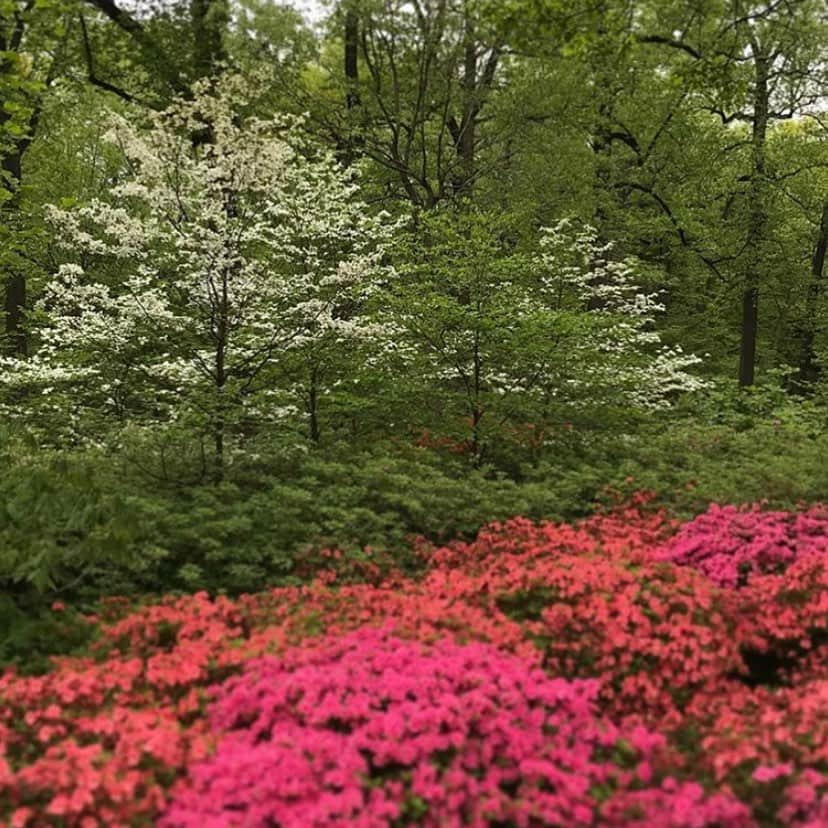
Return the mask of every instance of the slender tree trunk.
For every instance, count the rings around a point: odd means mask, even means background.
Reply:
[[[741,332],[739,374],[739,385],[745,387],[753,385],[755,380],[756,346],[758,331],[758,309],[759,291],[757,285],[749,284],[742,293]]]
[[[482,460],[482,447],[481,424],[483,413],[481,402],[481,386],[482,364],[479,332],[475,331],[474,337],[473,356],[474,363],[473,367],[472,408],[472,457],[475,468],[479,466]],[[481,308],[478,302],[478,315]]]
[[[595,167],[593,183],[593,209],[592,222],[596,232],[598,241],[602,246],[608,243],[608,215],[604,202],[610,186],[611,141],[607,135],[606,120],[609,116],[609,105],[602,103],[599,107],[598,123],[591,144]],[[604,253],[592,258],[589,264],[591,272],[600,274],[608,266]],[[593,293],[587,301],[587,310],[592,311],[600,310],[606,306],[606,299]],[[591,281],[593,286],[600,287],[607,283],[607,276],[597,275]]]
[[[361,104],[359,85],[359,63],[360,19],[355,0],[351,0],[346,4],[344,23],[344,61],[346,120],[345,128],[342,135],[337,140],[337,153],[344,166],[349,166],[356,160],[360,138],[356,131],[355,115]]]
[[[466,26],[464,52],[464,68],[463,83],[464,105],[461,127],[459,151],[462,165],[461,193],[470,197],[473,191],[475,175],[476,124],[479,105],[477,98],[477,47],[473,22],[469,14],[466,19]]]
[[[3,348],[8,354],[25,356],[27,352],[27,339],[23,324],[26,300],[26,276],[22,272],[10,270],[5,274],[4,296],[5,334]],[[0,165],[2,172],[0,186],[9,191],[10,195],[2,204],[2,211],[8,219],[6,223],[15,226],[14,217],[20,206],[20,189],[22,181],[22,166],[23,156],[31,141],[31,134],[23,138],[12,139],[3,149]],[[16,52],[22,45],[25,29],[23,19],[17,13],[10,20],[0,15],[0,74],[12,71],[12,64],[2,54],[6,52]],[[9,138],[5,134],[7,124],[13,116],[0,105],[0,141]],[[35,116],[30,125],[33,131],[37,121]],[[12,28],[10,36],[6,37],[7,26]]]
[[[607,199],[612,187],[612,126],[614,114],[614,104],[618,88],[618,80],[612,73],[612,55],[607,46],[608,33],[606,24],[607,4],[603,2],[596,8],[598,24],[597,29],[599,50],[594,56],[590,67],[597,104],[592,127],[592,135],[589,142],[593,157],[594,169],[592,184],[593,207],[591,220],[596,232],[599,243],[603,245],[610,241],[609,214],[607,207]],[[587,309],[591,311],[603,309],[607,302],[599,296],[593,295],[588,300]],[[602,254],[590,262],[591,271],[599,273],[606,268],[607,262]],[[599,275],[591,281],[598,288],[606,283],[606,277]]]
[[[475,169],[475,155],[477,136],[477,118],[480,112],[482,87],[490,83],[491,79],[477,79],[477,44],[474,25],[471,12],[467,9],[465,15],[463,38],[463,76],[460,86],[462,93],[462,106],[459,123],[453,114],[447,123],[458,165],[451,171],[451,187],[455,196],[471,196],[474,189]],[[497,63],[497,58],[493,57],[492,73]]]
[[[225,469],[225,445],[226,411],[227,402],[225,388],[228,379],[227,360],[227,353],[230,341],[230,315],[229,284],[232,274],[229,267],[222,271],[220,290],[216,291],[215,305],[213,309],[215,324],[213,335],[215,344],[215,394],[214,431],[214,480],[218,483],[223,482]],[[228,196],[224,209],[230,219],[235,215],[235,205],[231,196]]]
[[[800,349],[798,373],[794,389],[805,393],[809,392],[820,377],[820,368],[817,363],[815,351],[815,341],[819,326],[818,321],[819,303],[823,290],[823,282],[826,253],[828,249],[828,199],[823,205],[820,223],[813,255],[811,261],[810,279],[806,295],[805,314],[800,335]]]
[[[752,162],[749,212],[746,243],[745,266],[743,278],[741,332],[739,372],[738,379],[741,388],[754,384],[757,346],[762,244],[767,224],[766,190],[767,182],[765,154],[769,111],[769,80],[770,60],[755,42],[753,47],[754,69],[754,94],[752,128]]]
[[[318,367],[314,365],[311,372],[310,384],[308,398],[308,409],[310,424],[310,436],[313,443],[318,444],[320,440],[320,428],[318,414]]]
[[[6,274],[4,307],[5,317],[5,329],[4,350],[10,355],[25,356],[27,352],[27,336],[23,325],[26,303],[27,281],[24,273],[10,268]],[[19,193],[22,180],[22,158],[27,144],[16,141],[14,145],[2,159],[2,169],[6,180],[5,185],[11,191],[11,196],[3,205],[3,212],[11,218],[10,224],[14,223],[13,214],[19,210]],[[1,119],[0,130],[4,127]]]
[[[454,195],[471,197],[473,191],[475,175],[476,135],[477,120],[481,105],[481,95],[483,90],[479,88],[485,81],[478,82],[478,59],[475,29],[471,12],[466,9],[464,25],[462,93],[462,108],[459,121],[453,116],[449,119],[448,124],[458,165],[451,173],[451,184]]]
[[[193,61],[196,78],[209,78],[217,73],[226,57],[223,42],[223,35],[229,21],[229,10],[227,0],[191,0],[191,19],[194,43]]]
[[[7,279],[5,297],[6,349],[9,355],[24,356],[28,355],[28,340],[23,324],[26,302],[26,290],[27,286],[25,274],[19,273],[13,273]]]
[[[224,437],[224,421],[221,413],[217,413],[214,425],[214,482],[218,484],[224,481],[225,456]]]
[[[353,3],[349,3],[345,13],[344,32],[344,68],[346,83],[346,106],[349,112],[360,105],[358,57],[359,37],[359,18],[357,10]]]
[[[225,277],[223,281],[222,302],[220,309],[216,334],[215,367],[215,407],[213,428],[214,438],[214,479],[217,484],[224,480],[225,459],[225,397],[224,389],[227,381],[226,368],[227,331],[226,321],[227,299],[227,285]]]

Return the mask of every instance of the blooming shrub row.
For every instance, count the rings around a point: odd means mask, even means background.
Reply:
[[[639,726],[625,733],[595,714],[596,682],[551,679],[533,661],[502,654],[490,645],[441,642],[430,647],[397,639],[386,630],[364,629],[305,650],[294,649],[284,657],[257,660],[220,688],[210,718],[214,731],[226,733],[215,755],[193,768],[189,782],[176,795],[161,824],[167,828],[225,825],[336,826],[380,827],[399,820],[435,828],[468,825],[592,825],[598,812],[605,824],[628,824],[646,792],[664,810],[669,805],[678,816],[670,825],[714,825],[724,815],[733,826],[750,824],[749,810],[731,796],[699,797],[694,787],[659,784],[654,766],[665,739]],[[263,780],[262,767],[274,770]]]
[[[694,567],[720,586],[735,587],[745,584],[753,574],[783,571],[793,562],[812,555],[823,556],[828,552],[828,508],[820,505],[799,513],[763,510],[757,505],[748,508],[712,505],[708,511],[683,526],[656,554],[659,559]]]
[[[761,510],[717,510],[680,528],[643,497],[638,502],[571,526],[514,521],[485,528],[475,541],[422,552],[430,563],[420,579],[374,573],[370,584],[339,583],[333,568],[307,587],[285,588],[233,599],[196,594],[137,607],[117,598],[102,603],[94,622],[100,633],[85,657],[60,657],[44,676],[21,676],[10,670],[0,677],[0,823],[12,826],[217,826],[470,825],[793,826],[828,827],[828,557],[821,546],[818,508],[798,516],[772,514],[768,526],[785,526],[793,554],[766,566],[763,552],[746,578],[716,577],[708,555],[672,556],[711,514],[719,537],[737,537],[748,514],[754,527],[766,526]],[[743,540],[752,545],[761,528]]]

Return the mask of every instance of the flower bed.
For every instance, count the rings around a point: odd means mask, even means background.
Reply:
[[[232,600],[199,594],[136,607],[118,599],[105,602],[93,620],[100,632],[85,656],[56,658],[52,671],[40,676],[0,675],[0,823],[12,826],[285,826],[623,826],[828,826],[828,567],[819,508],[798,516],[720,508],[682,527],[644,502],[570,526],[513,521],[485,529],[476,541],[428,551],[429,571],[416,581],[398,575],[339,586],[332,570],[307,587],[280,589]],[[784,538],[790,553],[771,554],[761,537]],[[688,541],[696,532],[708,539],[691,553]]]
[[[828,552],[828,509],[820,505],[799,513],[762,510],[759,506],[745,507],[711,505],[708,511],[681,527],[656,555],[659,559],[696,568],[717,584],[728,587],[742,586],[755,574],[785,571],[794,562],[810,556],[825,556]]]

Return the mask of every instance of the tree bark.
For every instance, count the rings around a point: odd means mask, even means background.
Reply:
[[[5,295],[5,318],[6,350],[9,355],[16,356],[28,356],[28,341],[25,329],[23,324],[26,304],[27,281],[25,275],[19,272],[11,274],[7,277]]]
[[[23,356],[27,355],[27,337],[23,326],[26,298],[26,277],[24,273],[10,269],[6,275],[4,291],[5,336],[2,349],[11,356]],[[25,152],[31,142],[31,135],[27,134],[24,138],[12,138],[4,149],[0,161],[2,172],[1,186],[9,191],[10,195],[2,205],[2,211],[11,218],[19,209],[19,198],[22,179],[22,163]],[[5,35],[5,20],[0,20],[4,25],[0,30],[0,53],[18,50],[23,39],[24,25],[22,18],[18,16],[15,20],[14,30],[9,41]],[[2,138],[6,127],[12,116],[0,106],[0,138]],[[5,59],[0,58],[0,71],[5,72],[10,68]],[[36,118],[32,118],[29,126],[33,129],[36,124]]]
[[[459,150],[462,166],[462,178],[460,184],[460,192],[464,195],[471,197],[474,183],[475,172],[476,124],[479,106],[477,99],[477,48],[473,23],[469,15],[466,20],[466,27],[464,51],[464,68],[463,83],[464,105],[461,123]]]
[[[225,433],[225,387],[227,380],[226,359],[229,333],[228,324],[229,309],[228,294],[228,282],[229,274],[225,272],[222,276],[221,290],[215,310],[216,324],[214,333],[215,339],[215,407],[213,428],[214,438],[214,479],[216,483],[220,483],[224,480],[225,457],[224,437]]]
[[[820,378],[820,368],[816,360],[815,342],[819,327],[818,322],[819,303],[823,290],[823,283],[826,254],[828,250],[828,199],[823,205],[816,243],[811,261],[810,278],[806,294],[805,313],[800,335],[800,351],[798,371],[794,389],[804,394],[810,392],[815,384]]]
[[[359,82],[360,16],[354,0],[350,0],[345,7],[344,28],[344,44],[343,63],[345,82],[346,123],[344,133],[337,138],[337,153],[344,166],[348,167],[357,159],[360,136],[354,132],[354,114],[361,104]]]
[[[25,311],[27,283],[25,274],[11,269],[6,273],[4,306],[5,316],[5,329],[4,350],[10,355],[25,356],[27,352],[27,338],[23,324]],[[19,209],[19,191],[22,179],[22,160],[26,144],[16,141],[13,146],[2,158],[2,168],[7,187],[12,195],[3,205],[3,212],[10,215]],[[2,122],[5,118],[0,117],[0,131],[3,126]]]
[[[594,167],[592,185],[593,204],[591,221],[600,243],[604,245],[610,242],[609,215],[607,207],[607,198],[612,189],[612,168],[614,104],[618,88],[606,44],[608,36],[606,20],[608,11],[606,2],[601,2],[597,7],[597,31],[599,48],[592,56],[590,68],[595,90],[596,106],[589,143],[593,158]],[[602,310],[606,305],[606,300],[597,295],[592,295],[587,302],[587,310],[592,311]],[[592,272],[599,273],[607,267],[607,261],[603,255],[592,259],[589,266]],[[598,275],[590,281],[596,287],[602,287],[607,281],[605,276]]]
[[[754,385],[756,362],[760,287],[761,247],[767,224],[766,196],[767,176],[765,155],[769,110],[769,74],[772,62],[755,40],[752,44],[754,68],[754,94],[751,136],[752,154],[751,186],[749,192],[750,199],[746,243],[745,265],[743,278],[741,333],[738,381],[741,387]]]
[[[740,355],[739,370],[739,386],[744,387],[753,385],[755,380],[756,346],[758,331],[758,309],[759,291],[757,286],[751,284],[743,290],[742,299]]]
[[[209,78],[218,73],[226,56],[223,44],[223,35],[229,17],[226,0],[191,0],[191,20],[194,42],[194,50],[193,61],[196,78]]]
[[[356,9],[351,2],[345,11],[344,34],[344,68],[346,83],[346,106],[349,112],[360,105],[358,57],[359,41],[359,17]]]
[[[480,94],[483,90],[479,88],[478,80],[477,51],[474,24],[471,14],[467,9],[464,24],[462,94],[462,106],[459,123],[453,115],[448,125],[452,138],[459,167],[452,175],[452,188],[455,196],[471,197],[473,190],[475,174],[476,127],[480,106]]]
[[[483,414],[481,403],[481,381],[482,367],[479,331],[475,331],[474,338],[473,355],[474,363],[473,367],[472,408],[472,460],[475,467],[480,467],[482,459],[481,423]],[[477,309],[479,314],[480,308],[479,302]]]
[[[318,412],[318,369],[315,364],[312,369],[311,374],[308,398],[308,408],[310,424],[310,434],[311,440],[314,444],[318,444],[320,440],[320,428]]]

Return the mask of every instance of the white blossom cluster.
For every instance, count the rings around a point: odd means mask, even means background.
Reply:
[[[402,328],[398,353],[434,393],[445,395],[464,418],[497,429],[499,424],[567,420],[577,413],[602,409],[655,409],[669,406],[679,394],[704,388],[706,383],[692,372],[701,359],[664,344],[653,322],[664,309],[657,295],[640,287],[640,267],[635,261],[614,256],[611,246],[600,242],[593,228],[577,229],[567,221],[541,231],[534,252],[522,253],[500,247],[488,230],[494,223],[485,215],[442,237],[437,254],[426,247],[391,313]]]
[[[638,269],[635,260],[613,258],[613,245],[599,242],[597,230],[589,226],[574,231],[571,221],[565,220],[541,232],[540,251],[536,261],[541,274],[542,293],[553,307],[573,299],[592,317],[601,320],[601,324],[588,326],[589,334],[581,350],[589,350],[601,355],[603,359],[583,364],[583,382],[607,385],[625,393],[630,404],[645,408],[666,407],[677,394],[697,391],[707,387],[707,383],[690,370],[703,361],[698,356],[685,353],[680,346],[665,346],[652,324],[664,308],[656,294],[644,292],[636,282]]]
[[[274,400],[274,368],[285,354],[327,336],[344,348],[350,339],[376,337],[382,333],[360,315],[359,308],[389,273],[381,264],[385,245],[395,229],[387,215],[372,216],[359,200],[354,175],[346,174],[331,154],[318,151],[303,138],[298,121],[280,117],[266,120],[242,115],[248,103],[245,83],[228,76],[216,88],[198,87],[192,99],[179,101],[166,111],[152,115],[148,128],[117,117],[106,136],[124,155],[123,173],[106,197],[67,211],[52,206],[48,214],[67,259],[47,285],[36,311],[38,350],[31,359],[4,360],[0,377],[7,388],[72,382],[75,397],[89,391],[91,405],[117,401],[113,389],[120,388],[120,404],[138,398],[144,418],[172,419],[178,406],[191,403],[206,409],[217,400],[226,411],[234,404],[248,416],[285,416],[284,400]]]

